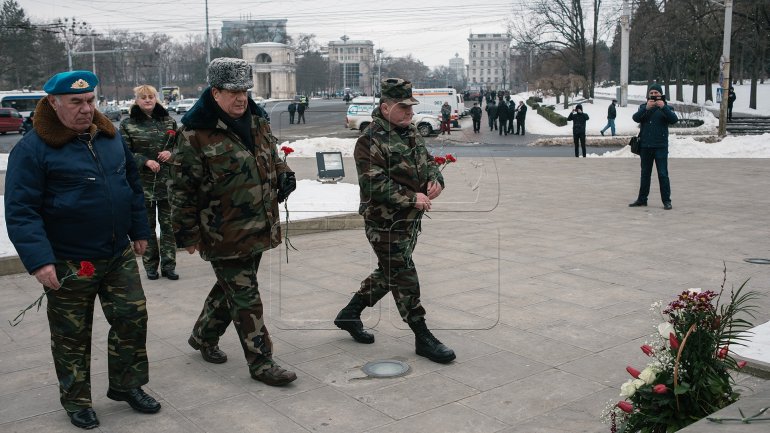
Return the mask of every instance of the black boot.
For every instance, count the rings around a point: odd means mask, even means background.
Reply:
[[[367,306],[360,295],[354,294],[350,301],[338,314],[334,322],[337,327],[346,331],[359,343],[370,344],[374,342],[374,335],[365,331],[363,324],[360,318],[361,313]]]
[[[415,338],[416,354],[427,358],[435,362],[442,363],[448,363],[456,358],[455,353],[438,340],[428,329],[424,320],[419,321],[408,324],[415,334]]]

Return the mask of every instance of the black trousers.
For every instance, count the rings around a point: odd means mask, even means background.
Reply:
[[[573,134],[573,137],[575,149],[575,157],[579,157],[579,144],[582,148],[582,154],[585,159],[586,155],[586,138],[585,133],[581,134]]]
[[[519,119],[521,120],[517,120],[516,133],[516,134],[525,135],[525,120],[523,119]]]
[[[480,129],[481,119],[475,119],[474,117],[473,122],[473,132],[480,132]]]

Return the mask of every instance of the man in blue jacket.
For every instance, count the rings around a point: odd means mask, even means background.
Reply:
[[[90,376],[91,338],[95,297],[99,298],[105,318],[110,325],[108,339],[109,399],[126,402],[138,412],[153,413],[160,411],[160,404],[140,388],[148,382],[148,363],[146,350],[147,310],[135,255],[144,253],[150,234],[138,172],[131,153],[112,123],[96,110],[94,89],[99,80],[91,71],[70,71],[54,75],[43,87],[48,95],[39,101],[35,110],[34,129],[20,140],[10,153],[6,177],[5,210],[8,233],[24,266],[45,288],[53,358],[60,389],[60,400],[74,425],[86,429],[98,427],[99,422],[92,407]],[[95,272],[81,275],[78,271],[84,261],[92,263]]]
[[[647,206],[647,201],[650,187],[653,162],[657,169],[661,197],[665,210],[672,210],[671,191],[667,168],[668,148],[668,126],[677,122],[678,118],[672,108],[668,105],[662,92],[662,87],[658,84],[654,84],[649,87],[647,102],[640,105],[639,109],[632,117],[634,121],[640,124],[640,138],[641,178],[638,198],[628,206],[633,207]]]

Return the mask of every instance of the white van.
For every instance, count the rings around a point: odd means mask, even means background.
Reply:
[[[443,102],[448,102],[452,109],[451,119],[454,125],[465,113],[465,107],[463,97],[455,88],[432,88],[430,89],[413,89],[412,96],[421,103],[413,107],[415,113],[433,113],[439,116]]]
[[[379,98],[367,97],[356,97],[351,102],[347,109],[345,121],[346,128],[362,131],[372,122],[372,113],[374,109],[379,103]],[[440,123],[435,113],[425,113],[417,114],[413,116],[412,122],[417,128],[421,136],[426,137],[440,129]]]

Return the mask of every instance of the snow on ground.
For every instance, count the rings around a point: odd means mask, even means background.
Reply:
[[[759,136],[726,136],[721,142],[709,143],[698,141],[693,137],[669,135],[669,158],[770,158],[770,132]],[[618,150],[607,152],[600,155],[594,154],[588,154],[589,157],[630,158],[638,158],[638,156],[631,153],[629,145]]]

